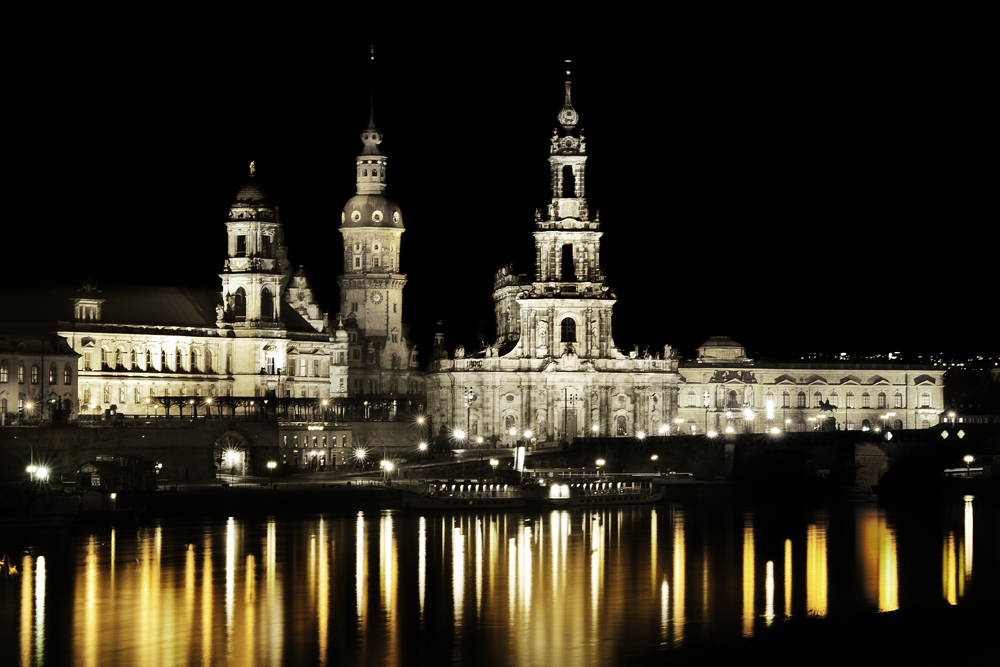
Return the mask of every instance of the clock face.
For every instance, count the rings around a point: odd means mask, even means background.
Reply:
[[[374,304],[378,304],[382,302],[383,298],[382,294],[380,292],[376,292],[372,294],[371,299]]]

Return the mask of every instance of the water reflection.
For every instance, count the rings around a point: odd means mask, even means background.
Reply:
[[[536,515],[475,513],[416,515],[382,511],[301,519],[155,525],[126,534],[112,530],[78,534],[70,548],[24,554],[0,591],[0,611],[17,610],[6,625],[23,667],[45,663],[254,665],[273,664],[404,663],[417,654],[426,662],[501,664],[617,664],[625,653],[754,634],[793,615],[896,610],[907,591],[907,604],[920,604],[927,577],[941,577],[941,596],[954,605],[970,598],[979,586],[973,567],[973,498],[942,514],[940,541],[927,550],[924,523],[907,533],[892,512],[869,505],[842,509],[836,522],[826,510],[803,514],[801,521],[778,521],[766,511],[670,506],[581,511],[559,510]],[[988,562],[998,558],[998,537],[984,531],[976,547]],[[70,582],[71,597],[53,594],[55,581]]]

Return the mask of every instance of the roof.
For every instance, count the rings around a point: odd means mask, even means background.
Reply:
[[[246,184],[239,190],[234,199],[232,207],[241,206],[249,206],[263,208],[270,208],[272,205],[269,197],[260,184],[259,180],[252,175]]]
[[[396,229],[403,230],[403,218],[399,206],[391,199],[383,195],[358,194],[348,200],[343,209],[341,228],[369,228],[374,227]]]

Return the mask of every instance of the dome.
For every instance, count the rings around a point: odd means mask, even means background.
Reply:
[[[399,206],[392,200],[382,195],[373,195],[359,194],[348,200],[342,211],[341,228],[368,228],[373,227],[395,229],[403,229],[403,218]]]
[[[265,191],[260,187],[258,179],[251,176],[246,184],[237,193],[233,203],[231,207],[244,206],[250,206],[258,208],[270,208],[271,204],[270,199]]]
[[[742,347],[739,343],[727,336],[713,336],[703,343],[701,347]]]

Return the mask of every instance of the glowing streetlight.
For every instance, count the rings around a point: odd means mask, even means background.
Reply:
[[[489,462],[492,468],[492,475],[493,479],[495,479],[496,473],[496,468],[499,462],[497,458],[490,458]]]
[[[598,472],[599,475],[600,473],[601,469],[606,463],[606,461],[602,458],[600,458],[596,460],[596,465]]]
[[[268,467],[271,479],[273,482],[273,474],[277,464],[275,461],[271,460],[272,461],[268,461],[267,466]]]
[[[770,429],[770,433],[774,435],[780,434],[781,430],[777,427],[773,427]]]
[[[643,440],[646,436],[645,432],[641,430],[637,432],[636,436],[639,440]]]
[[[710,430],[707,432],[707,436],[711,438],[715,438],[718,434],[715,430]]]
[[[973,462],[974,461],[974,457],[970,455],[966,455],[963,460],[966,462],[967,470],[967,477],[970,476],[971,471],[970,466],[972,461]]]
[[[593,424],[591,428],[592,432],[596,435],[595,436],[597,435],[599,430],[599,426],[597,424]]]
[[[418,449],[422,452],[426,452],[428,448],[428,444],[425,442],[422,442],[418,443]]]

